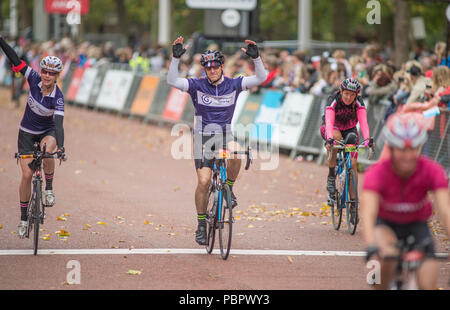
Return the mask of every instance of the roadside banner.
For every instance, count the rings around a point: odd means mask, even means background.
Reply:
[[[279,137],[279,147],[291,149],[296,147],[298,141],[305,127],[305,121],[308,116],[312,106],[313,96],[308,94],[294,93],[288,93],[284,100],[280,116],[279,125],[280,134]]]
[[[85,70],[85,68],[81,67],[76,67],[72,76],[72,77],[69,88],[66,95],[65,94],[65,99],[69,101],[75,101],[78,91],[81,85],[82,78],[84,74]]]
[[[84,73],[81,82],[81,84],[77,93],[75,100],[75,102],[86,105],[88,103],[91,91],[98,73],[98,69],[94,68],[87,68]]]
[[[101,87],[99,95],[96,102],[97,107],[110,109],[120,111],[122,110],[125,104],[131,85],[133,81],[133,72],[128,71],[114,70],[107,71]]]
[[[146,75],[142,79],[137,92],[131,108],[130,113],[134,115],[140,115],[145,116],[149,111],[151,105],[155,96],[156,90],[160,81],[159,77]]]
[[[267,91],[264,96],[258,113],[255,118],[254,122],[254,126],[250,137],[252,140],[256,140],[260,142],[272,143],[278,145],[278,138],[279,123],[282,105],[283,92],[275,91]]]
[[[176,88],[172,88],[169,94],[163,113],[163,118],[169,120],[177,122],[181,120],[182,115],[189,97],[189,93],[180,90]]]

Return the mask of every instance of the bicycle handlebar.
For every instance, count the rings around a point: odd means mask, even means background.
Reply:
[[[250,146],[248,146],[246,151],[232,151],[234,152],[227,151],[229,150],[225,148],[220,150],[216,150],[213,152],[216,158],[220,158],[223,159],[228,158],[228,156],[224,156],[223,153],[225,150],[225,153],[229,154],[242,155],[246,155],[246,161],[245,170],[248,170],[253,160],[251,156],[251,150]]]
[[[363,140],[360,144],[345,144],[343,140],[336,140],[333,142],[337,143],[331,147],[334,149],[341,150],[348,148],[348,145],[351,145],[355,147],[356,151],[360,148],[368,148],[369,150],[369,158],[370,160],[373,156],[374,152],[373,147],[374,149],[374,146],[370,147],[364,145],[366,141],[370,141],[373,139],[371,138]],[[331,158],[332,152],[329,152],[328,157],[327,156],[328,162]]]

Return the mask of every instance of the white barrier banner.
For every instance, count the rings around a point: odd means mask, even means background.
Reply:
[[[96,104],[96,106],[120,111],[124,108],[133,79],[133,72],[116,70],[110,70],[106,73]]]
[[[239,95],[237,99],[235,108],[232,120],[232,130],[234,133],[234,127],[239,118],[247,99],[249,95],[249,91],[242,91]]]
[[[89,68],[87,69],[86,69],[82,78],[81,84],[76,96],[75,101],[76,102],[82,104],[88,104],[88,103],[90,96],[91,91],[98,73],[98,69],[96,68]]]
[[[296,147],[299,139],[305,127],[305,122],[313,103],[313,96],[308,94],[294,93],[288,93],[284,101],[280,117],[279,126],[280,133],[279,138],[279,147],[292,149]]]

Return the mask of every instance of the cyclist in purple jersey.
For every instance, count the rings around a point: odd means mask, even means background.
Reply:
[[[36,142],[40,143],[42,147],[46,143],[46,151],[52,153],[56,150],[60,153],[64,153],[64,131],[63,127],[64,109],[64,99],[62,93],[56,84],[56,81],[62,69],[62,63],[60,59],[54,56],[48,56],[42,59],[40,63],[41,70],[40,74],[35,71],[22,60],[20,60],[16,53],[0,36],[0,46],[10,61],[13,65],[13,71],[17,73],[22,73],[26,78],[29,84],[30,91],[25,110],[20,126],[18,137],[18,149],[19,153],[33,152],[33,147]],[[27,208],[31,194],[31,183],[33,172],[30,167],[32,159],[21,159],[20,162],[22,172],[22,176],[19,191],[21,218],[18,228],[18,233],[19,237],[23,238],[27,229]],[[44,204],[48,207],[54,206],[55,198],[53,191],[53,178],[55,166],[54,159],[44,159],[43,162],[46,184],[44,194]]]
[[[223,72],[225,59],[221,52],[209,50],[201,56],[201,64],[204,68],[206,78],[178,78],[178,69],[180,58],[186,51],[188,46],[183,47],[184,37],[178,37],[173,43],[173,57],[169,69],[167,80],[168,84],[190,94],[195,108],[194,137],[194,158],[197,175],[198,183],[195,193],[195,201],[198,219],[198,227],[196,233],[196,241],[201,245],[206,244],[206,214],[208,194],[212,173],[212,160],[207,155],[209,151],[226,146],[231,152],[240,150],[240,146],[232,135],[231,128],[231,123],[238,96],[240,92],[262,84],[267,79],[267,73],[265,69],[255,42],[246,39],[247,49],[241,49],[252,58],[255,66],[255,75],[248,77],[229,78],[224,76]],[[232,188],[241,168],[241,159],[233,158],[228,161],[227,174],[227,183],[230,187],[233,208],[238,204]]]

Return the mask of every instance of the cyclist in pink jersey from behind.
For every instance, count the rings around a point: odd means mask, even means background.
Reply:
[[[383,131],[391,153],[391,158],[380,161],[369,168],[365,174],[361,202],[361,214],[363,229],[363,238],[368,246],[367,253],[368,260],[371,256],[381,258],[381,283],[376,285],[376,289],[388,289],[395,273],[396,261],[385,261],[382,257],[398,255],[398,250],[395,246],[399,240],[405,241],[413,235],[415,244],[421,244],[427,239],[433,240],[427,223],[432,213],[432,206],[428,197],[430,191],[434,197],[434,203],[442,223],[450,237],[450,199],[448,187],[448,180],[444,169],[436,162],[420,154],[420,149],[427,139],[426,128],[421,114],[417,113],[400,114],[396,113],[389,118]],[[418,268],[417,277],[419,288],[424,289],[436,289],[438,270],[438,264],[434,257],[434,246],[432,242],[425,250],[425,262]]]

